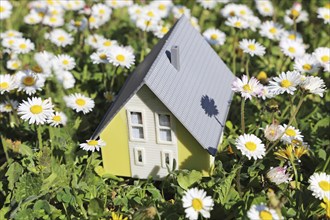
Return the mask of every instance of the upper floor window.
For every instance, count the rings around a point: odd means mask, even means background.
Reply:
[[[144,124],[145,126],[144,120],[143,113],[138,111],[128,111],[128,118],[130,135],[130,139],[133,140],[138,141],[145,140],[145,129]]]
[[[160,113],[156,114],[156,123],[157,137],[157,141],[160,143],[167,143],[171,144],[173,141],[172,125],[171,118],[170,114],[169,114]]]

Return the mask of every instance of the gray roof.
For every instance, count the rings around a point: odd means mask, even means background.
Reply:
[[[212,155],[215,155],[221,134],[223,130],[233,93],[230,87],[235,77],[212,48],[204,39],[198,31],[192,26],[187,18],[182,16],[166,35],[160,41],[152,50],[145,59],[135,70],[127,80],[114,103],[112,104],[91,138],[96,139],[102,131],[117,113],[140,88],[144,85],[148,86],[151,90],[204,148]],[[171,48],[176,45],[179,49],[178,55],[179,59],[171,62],[170,54],[176,52]],[[174,67],[175,62],[179,62],[179,68]]]

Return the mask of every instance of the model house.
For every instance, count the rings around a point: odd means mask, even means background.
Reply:
[[[92,137],[93,140],[99,137],[105,141],[107,145],[102,148],[103,163],[105,171],[114,175],[138,178],[147,178],[151,176],[157,179],[164,177],[168,174],[167,166],[177,169],[192,169],[200,171],[207,176],[213,162],[224,126],[232,97],[231,85],[235,77],[212,48],[198,31],[193,28],[188,19],[183,16],[159,42],[152,50],[145,59],[130,75],[113,103],[100,123]]]

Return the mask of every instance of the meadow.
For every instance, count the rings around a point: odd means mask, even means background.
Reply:
[[[112,0],[52,0],[30,1],[0,0],[0,122],[0,219],[101,219],[124,220],[166,219],[170,220],[189,219],[330,219],[330,116],[330,3],[325,0],[299,0],[295,1],[247,0],[238,1],[224,0],[158,0],[154,1]],[[236,77],[232,85],[234,93],[223,136],[209,177],[202,177],[201,172],[193,170],[175,170],[168,166],[168,176],[162,181],[156,181],[151,178],[144,180],[117,176],[104,172],[100,150],[105,145],[101,139],[93,140],[89,139],[130,74],[182,15],[186,16],[216,52]]]

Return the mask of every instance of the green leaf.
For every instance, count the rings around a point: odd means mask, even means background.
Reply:
[[[88,207],[88,214],[91,215],[98,215],[103,213],[103,209],[101,201],[98,199],[92,199],[89,204]]]
[[[319,149],[318,152],[318,157],[324,160],[326,160],[327,156],[327,154],[325,150],[321,149]]]
[[[21,144],[19,150],[20,153],[25,156],[29,156],[32,157],[33,155],[33,150],[31,149],[32,148],[24,144]]]
[[[52,173],[50,176],[43,180],[43,184],[41,188],[41,191],[48,191],[53,185],[54,187],[54,183],[57,177],[57,174],[56,173]]]
[[[40,209],[45,210],[49,215],[51,212],[51,207],[47,201],[45,200],[39,200],[34,204],[33,208],[36,210]]]
[[[7,179],[9,183],[8,184],[8,188],[12,190],[13,189],[15,184],[18,180],[22,174],[23,173],[23,169],[21,165],[19,163],[15,162],[11,164],[8,170],[5,175],[5,176],[9,177]]]
[[[187,190],[190,186],[199,181],[202,179],[202,173],[195,170],[192,170],[191,172],[185,175],[182,173],[179,174],[177,178],[178,183],[183,189]]]
[[[289,208],[287,211],[287,213],[288,217],[292,217],[296,216],[297,213],[296,212],[293,208]]]

